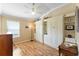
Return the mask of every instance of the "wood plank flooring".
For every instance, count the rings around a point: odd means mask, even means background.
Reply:
[[[17,43],[14,47],[14,50],[13,55],[16,56],[58,56],[58,51],[55,49],[41,43],[34,41],[30,42],[25,42],[18,44]]]

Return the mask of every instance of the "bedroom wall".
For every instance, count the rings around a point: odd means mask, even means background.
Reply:
[[[0,19],[1,23],[0,22],[1,26],[0,24],[1,29],[0,27],[0,33],[3,34],[7,33],[7,27],[6,23],[7,25],[6,21],[8,20],[12,20],[17,21],[20,23],[20,37],[17,37],[13,39],[14,43],[16,44],[22,42],[28,41],[32,39],[31,38],[33,39],[34,38],[33,35],[32,36],[30,35],[33,34],[33,27],[32,29],[28,28],[25,28],[25,26],[27,26],[31,25],[32,28],[34,24],[34,22],[32,21],[27,21],[27,19],[14,17],[15,16],[2,16],[2,19]],[[31,30],[32,30],[32,31],[31,32]]]
[[[1,33],[1,15],[0,17],[0,35]]]

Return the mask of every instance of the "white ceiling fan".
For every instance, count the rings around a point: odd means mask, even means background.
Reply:
[[[32,15],[35,15],[36,12],[35,11],[36,7],[35,9],[35,3],[33,3],[32,6]]]
[[[32,15],[35,15],[36,13],[37,8],[38,8],[35,3],[32,3],[32,8],[30,5],[30,7],[29,7],[25,5],[23,6],[26,8],[30,8],[31,7],[32,13]]]

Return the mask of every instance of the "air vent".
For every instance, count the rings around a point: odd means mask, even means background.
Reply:
[[[41,20],[40,18],[39,18],[35,20],[35,22]]]

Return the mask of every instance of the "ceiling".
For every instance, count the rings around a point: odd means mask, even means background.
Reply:
[[[44,14],[51,10],[52,9],[53,9],[61,5],[63,5],[63,3],[35,3],[35,7],[36,11],[35,10],[36,14],[34,15],[32,15],[32,11],[33,3],[0,3],[0,14],[9,15],[19,17],[28,18],[33,17],[38,19],[40,17]]]

